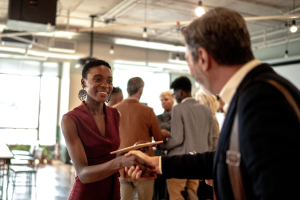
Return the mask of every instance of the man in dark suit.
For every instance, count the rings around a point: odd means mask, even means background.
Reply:
[[[165,178],[188,178],[209,179],[213,178],[216,195],[218,200],[229,199],[234,199],[226,161],[226,153],[229,148],[229,141],[235,116],[238,113],[238,125],[239,145],[241,156],[240,166],[247,199],[299,199],[300,161],[300,125],[296,113],[281,92],[270,84],[262,81],[254,81],[248,85],[249,81],[259,78],[267,78],[283,85],[289,92],[300,108],[300,91],[289,82],[274,72],[268,64],[262,64],[259,60],[255,60],[251,50],[250,37],[244,19],[237,13],[225,8],[215,8],[195,20],[190,24],[182,29],[186,45],[186,57],[191,74],[202,87],[208,92],[219,95],[225,103],[226,116],[216,151],[192,155],[186,155],[154,157],[150,159],[137,151],[131,154],[137,154],[155,167],[158,173],[162,173]],[[131,168],[129,173],[138,178],[142,172]]]

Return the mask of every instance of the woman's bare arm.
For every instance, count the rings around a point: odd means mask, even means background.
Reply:
[[[65,139],[69,154],[72,160],[77,174],[79,178],[82,183],[90,183],[98,181],[106,178],[117,172],[117,171],[125,167],[138,166],[143,169],[143,177],[148,177],[153,176],[152,167],[144,161],[137,156],[129,156],[131,157],[122,156],[102,164],[92,166],[88,166],[88,163],[84,148],[80,138],[79,138],[76,125],[70,117],[65,114],[62,119],[62,129]]]

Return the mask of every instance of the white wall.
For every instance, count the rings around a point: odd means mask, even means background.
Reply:
[[[293,64],[295,65],[281,66],[275,67],[273,68],[278,74],[282,76],[288,80],[292,83],[300,90],[300,64]]]

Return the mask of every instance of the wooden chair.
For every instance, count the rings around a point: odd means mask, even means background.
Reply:
[[[23,166],[19,166],[13,165],[9,166],[9,170],[8,182],[11,183],[12,183],[13,189],[12,197],[13,199],[14,189],[15,191],[15,186],[28,186],[32,187],[32,186],[36,186],[36,176],[38,169],[40,163],[38,162],[41,160],[43,152],[43,150],[42,148],[38,148],[35,150],[34,157],[33,167]],[[26,175],[26,180],[25,185],[16,185],[16,180],[19,175],[21,175],[24,174]],[[32,183],[32,175],[34,175],[35,182],[34,185]],[[9,177],[10,175],[11,177],[10,179]],[[39,161],[36,161],[37,160]]]

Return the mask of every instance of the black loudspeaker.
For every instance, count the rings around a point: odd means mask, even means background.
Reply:
[[[55,27],[56,12],[57,0],[9,0],[8,15],[7,26],[11,28],[22,30],[35,31],[52,31]]]

